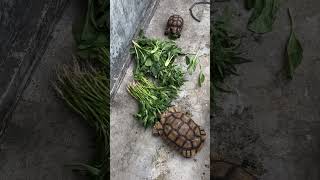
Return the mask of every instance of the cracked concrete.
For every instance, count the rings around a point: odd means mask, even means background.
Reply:
[[[210,178],[209,169],[210,158],[209,156],[210,152],[209,148],[210,136],[209,126],[210,122],[209,114],[210,110],[209,101],[210,61],[209,53],[210,46],[209,42],[210,36],[210,21],[209,16],[210,10],[208,5],[200,6],[195,9],[202,18],[200,23],[193,20],[189,14],[189,9],[194,2],[191,0],[180,0],[176,1],[162,0],[159,5],[146,31],[147,37],[166,38],[163,34],[167,20],[171,14],[179,14],[184,18],[185,24],[181,38],[177,40],[178,46],[182,48],[184,52],[195,53],[199,52],[199,58],[206,77],[205,82],[201,88],[198,85],[199,68],[191,75],[186,75],[187,81],[183,87],[178,99],[172,103],[180,106],[185,110],[191,112],[194,120],[206,130],[208,137],[203,148],[194,158],[188,159],[184,158],[165,144],[161,138],[152,136],[151,129],[145,129],[133,116],[137,111],[137,102],[126,92],[126,87],[132,80],[132,72],[134,63],[131,64],[123,81],[111,105],[111,179],[120,180],[138,180],[142,179],[167,180],[175,179],[178,180],[206,180]],[[184,58],[180,58],[178,62],[185,67]]]
[[[240,160],[254,158],[254,161],[263,166],[264,172],[260,179],[265,180],[272,180],[276,179],[287,180],[320,180],[320,113],[319,109],[320,105],[320,70],[319,51],[320,41],[317,37],[320,32],[320,15],[319,11],[320,5],[319,1],[313,0],[300,1],[296,0],[288,1],[283,1],[274,25],[273,31],[261,36],[256,36],[247,30],[246,26],[250,13],[243,8],[243,1],[233,1],[226,3],[217,3],[215,8],[221,12],[224,6],[228,5],[232,13],[232,23],[236,31],[244,36],[242,49],[246,52],[245,56],[254,61],[239,66],[240,76],[229,78],[227,82],[235,92],[230,94],[220,94],[216,100],[219,107],[214,116],[211,123],[212,133],[211,151],[228,158],[238,157]],[[293,80],[290,81],[283,77],[282,67],[283,69],[285,47],[290,30],[287,8],[291,9],[295,22],[295,31],[304,49],[304,57],[301,64],[296,70]]]

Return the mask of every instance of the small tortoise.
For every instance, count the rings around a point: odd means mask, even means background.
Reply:
[[[173,39],[180,38],[182,29],[184,22],[183,18],[181,16],[177,15],[173,15],[171,16],[170,16],[167,22],[166,30],[165,31],[165,35],[168,35],[170,39]]]
[[[204,130],[191,119],[186,113],[182,112],[176,107],[170,107],[167,111],[162,114],[160,121],[155,124],[153,130],[154,135],[163,137],[166,140],[185,157],[188,158],[193,157],[196,153],[200,151],[206,138],[206,134]]]

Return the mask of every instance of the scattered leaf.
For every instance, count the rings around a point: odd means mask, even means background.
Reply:
[[[204,76],[203,72],[201,68],[198,80],[198,81],[200,88],[205,80],[205,74]]]
[[[291,13],[289,9],[288,8],[289,19],[290,17],[291,30],[289,39],[287,45],[286,49],[286,53],[288,60],[288,76],[291,80],[293,77],[293,75],[296,68],[298,67],[302,60],[303,56],[303,49],[301,45],[301,44],[297,38],[295,33],[293,29],[294,27],[293,19]]]
[[[254,9],[248,23],[248,29],[256,33],[266,33],[272,31],[272,29],[276,15],[280,5],[279,0],[261,0],[259,1],[255,1],[255,4]]]
[[[195,70],[198,63],[199,62],[197,57],[198,53],[194,56],[187,55],[186,58],[186,64],[188,65],[187,70],[189,73],[190,74],[192,74]]]

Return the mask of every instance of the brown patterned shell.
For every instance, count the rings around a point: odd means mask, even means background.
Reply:
[[[257,180],[257,177],[251,172],[245,168],[240,165],[236,165],[238,164],[220,160],[222,161],[216,161],[212,163],[211,162],[212,172],[211,170],[213,179],[217,179],[236,180]]]
[[[188,158],[193,157],[196,153],[200,151],[206,138],[206,134],[204,130],[191,119],[187,114],[180,111],[176,108],[170,107],[167,111],[162,114],[160,122],[163,132],[160,133],[160,135],[176,148],[183,156]]]
[[[177,15],[173,15],[171,16],[170,16],[167,22],[167,25],[165,33],[167,35],[171,34],[172,35],[177,35],[179,37],[181,33],[184,22],[183,18],[181,16]]]

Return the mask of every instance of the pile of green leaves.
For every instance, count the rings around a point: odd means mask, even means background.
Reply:
[[[240,37],[232,33],[229,25],[224,18],[220,18],[215,21],[212,29],[211,36],[212,43],[211,54],[212,61],[211,66],[212,71],[211,76],[212,81],[213,79],[213,88],[222,91],[226,91],[222,86],[226,78],[231,75],[238,75],[236,65],[240,64],[251,61],[241,57],[241,53],[239,49],[241,42]]]
[[[96,131],[98,152],[95,161],[91,165],[81,164],[77,164],[78,170],[88,171],[94,180],[102,180],[109,177],[109,119],[110,115],[109,108],[109,103],[110,99],[109,94],[109,34],[108,19],[109,1],[105,0],[88,0],[87,10],[85,15],[81,18],[81,22],[79,24],[75,24],[73,28],[74,37],[77,45],[77,49],[76,51],[77,57],[73,67],[69,67],[65,66],[58,71],[57,72],[58,80],[54,87],[58,93],[73,110],[84,118]]]
[[[138,120],[142,122],[145,127],[152,125],[156,122],[158,118],[158,114],[166,110],[170,104],[173,98],[177,95],[177,91],[173,89],[159,86],[142,75],[135,76],[135,82],[131,83],[127,88],[129,92],[135,99],[139,101],[139,110],[136,116]]]
[[[109,1],[105,0],[88,0],[87,10],[85,16],[81,18],[79,23],[75,24],[73,30],[74,38],[76,42],[77,46],[77,54],[82,58],[87,60],[90,59],[100,59],[99,54],[95,54],[100,51],[99,48],[104,47],[108,49],[109,43],[109,29],[108,25],[109,21],[108,13],[109,7]],[[104,62],[103,60],[99,62]]]
[[[93,68],[81,68],[76,60],[73,67],[65,66],[58,71],[58,80],[55,86],[55,88],[58,93],[72,109],[80,115],[96,130],[98,147],[99,147],[99,158],[93,166],[82,164],[75,165],[82,169],[89,170],[95,179],[106,176],[109,165],[107,161],[109,150],[109,92],[109,80],[103,71],[98,71]],[[104,165],[104,169],[99,169]]]
[[[154,39],[150,39],[141,34],[133,43],[133,47],[131,50],[135,57],[136,62],[136,66],[133,74],[144,74],[145,76],[149,76],[155,78],[160,86],[169,86],[171,85],[176,87],[180,87],[184,82],[184,74],[182,70],[178,65],[174,64],[175,59],[181,54],[181,49],[177,47],[176,43],[173,41],[167,40],[169,41]]]
[[[142,122],[145,127],[152,126],[158,119],[158,114],[164,111],[177,96],[180,88],[184,83],[184,73],[181,67],[180,67],[174,63],[176,59],[181,53],[181,49],[177,47],[176,42],[168,40],[150,39],[141,34],[133,43],[132,52],[136,61],[136,66],[134,72],[134,82],[128,86],[128,90],[131,95],[139,101],[139,111],[136,116],[138,120]]]
[[[280,4],[279,0],[246,0],[246,7],[249,9],[253,8],[253,11],[249,20],[248,25],[248,29],[256,33],[266,33],[272,31],[273,24]]]

